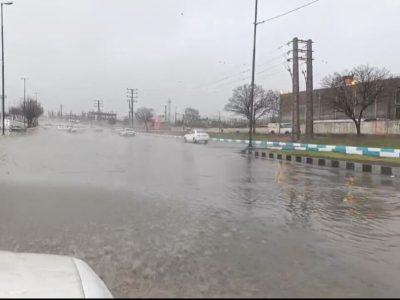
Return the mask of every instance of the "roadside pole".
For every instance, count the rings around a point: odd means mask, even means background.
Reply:
[[[129,118],[131,122],[131,127],[134,128],[134,103],[135,103],[139,102],[137,100],[138,89],[136,87],[135,89],[127,88],[127,95],[128,99],[127,101],[129,105]]]
[[[293,55],[292,64],[293,62],[292,71],[292,89],[293,89],[292,93],[293,97],[292,108],[292,140],[297,142],[300,138],[300,121],[299,116],[300,118],[299,109],[299,75],[298,52],[298,39],[299,38],[295,37],[292,42],[293,46]]]
[[[312,40],[310,39],[306,41],[307,48],[306,49],[306,62],[307,66],[306,77],[306,92],[307,96],[306,109],[306,134],[307,138],[312,138],[313,136],[313,70],[312,59],[313,61],[312,54]]]
[[[255,68],[256,46],[256,42],[257,22],[257,18],[258,0],[255,0],[255,10],[254,23],[253,42],[253,46],[252,67],[252,76],[251,81],[250,102],[250,108],[249,129],[249,142],[248,147],[250,151],[251,151],[253,147],[252,143],[253,135],[253,130],[254,108],[254,90],[255,72]]]

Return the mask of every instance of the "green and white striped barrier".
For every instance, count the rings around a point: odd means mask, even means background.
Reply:
[[[400,149],[387,148],[365,147],[350,146],[340,145],[329,145],[311,144],[307,144],[287,142],[263,141],[253,141],[254,144],[259,147],[263,147],[268,149],[285,150],[317,151],[326,152],[334,152],[348,154],[355,154],[374,157],[381,157],[400,158]],[[235,143],[239,143],[248,144],[248,140],[239,140],[227,139],[213,138],[210,140],[221,142]]]
[[[355,154],[359,155],[375,157],[379,157],[400,158],[400,149],[386,148],[366,147],[362,147],[339,145],[331,145],[309,144],[287,142],[265,141],[256,141],[258,140],[252,142],[255,146],[269,149],[282,150],[294,150],[309,151],[332,152],[347,154]],[[243,144],[248,144],[249,140],[215,138],[211,138],[210,141]],[[179,139],[184,137],[182,136],[146,133],[147,135],[166,137]]]

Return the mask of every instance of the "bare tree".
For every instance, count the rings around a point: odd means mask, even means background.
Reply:
[[[332,75],[325,77],[322,82],[323,87],[334,89],[334,96],[332,100],[332,104],[334,109],[339,112],[342,112],[354,122],[357,131],[357,135],[361,135],[361,123],[366,109],[377,101],[381,101],[379,97],[383,92],[385,86],[384,81],[390,77],[389,73],[386,69],[382,68],[371,67],[367,65],[362,65],[352,69],[350,72],[336,73]]]
[[[254,103],[253,107],[254,111],[254,125],[258,119],[270,113],[271,114],[277,113],[279,110],[279,95],[277,92],[270,90],[266,91],[259,85],[254,85]],[[245,85],[239,86],[233,90],[233,94],[229,101],[225,106],[225,110],[226,110],[245,117],[250,121],[251,115],[250,101],[251,87],[250,83]],[[255,134],[255,125],[253,127],[253,131]]]
[[[44,111],[42,105],[37,101],[31,98],[29,98],[24,102],[26,103],[22,102],[19,106],[19,109],[23,114],[27,122],[27,126],[30,127],[34,127],[38,125],[38,118],[42,115]]]
[[[271,121],[275,122],[279,115],[280,109],[280,98],[279,93],[278,91],[268,90],[267,93],[267,102],[269,107],[269,111],[267,112],[271,119]]]
[[[185,110],[184,114],[185,124],[192,126],[196,125],[199,123],[200,117],[199,110],[195,109],[196,108],[187,107]]]
[[[153,110],[154,109],[143,107],[136,109],[135,115],[137,119],[145,124],[146,131],[148,131],[148,122],[150,122],[154,115]]]
[[[18,117],[23,117],[23,108],[22,110],[21,106],[16,106],[18,107],[13,106],[9,108],[9,115],[13,117],[12,118],[13,120],[17,118]]]

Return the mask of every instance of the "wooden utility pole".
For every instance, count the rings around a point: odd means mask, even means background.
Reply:
[[[293,97],[292,106],[292,140],[297,142],[300,138],[300,128],[299,97],[299,66],[298,59],[299,61],[298,50],[298,39],[299,38],[295,37],[292,42],[293,47],[292,72],[292,89],[293,89],[292,93]]]
[[[307,138],[312,138],[313,136],[313,81],[312,48],[312,41],[310,38],[306,43],[307,46],[306,51],[306,63],[307,67],[306,76],[306,94],[307,98],[306,107],[306,130],[305,128]]]

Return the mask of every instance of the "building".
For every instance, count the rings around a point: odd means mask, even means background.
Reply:
[[[376,100],[375,103],[367,108],[364,114],[364,119],[375,119],[396,120],[400,120],[400,78],[394,78],[385,80],[385,88],[381,98]],[[334,97],[334,90],[327,88],[322,89],[316,89],[313,93],[313,116],[315,121],[322,120],[338,120],[349,119],[344,113],[338,112],[332,107],[332,99]],[[286,94],[281,94],[280,121],[283,122],[292,122],[292,105],[293,97],[291,92]],[[305,124],[306,108],[306,92],[302,91],[299,96],[300,116],[300,122]]]
[[[113,112],[105,112],[93,111],[89,111],[87,115],[88,118],[92,120],[96,120],[98,121],[103,120],[112,121],[116,121],[117,119],[117,114]]]

